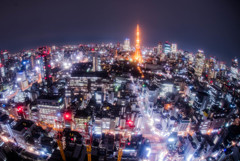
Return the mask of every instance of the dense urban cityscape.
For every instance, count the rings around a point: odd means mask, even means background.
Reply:
[[[136,39],[130,43],[130,39],[126,39],[121,43],[80,44],[76,45],[52,46],[45,46],[15,53],[11,53],[6,50],[0,52],[0,160],[22,160],[75,161],[107,161],[111,160],[122,161],[210,161],[239,160],[240,134],[239,122],[240,90],[238,62],[238,58],[233,58],[230,66],[214,57],[207,56],[202,49],[193,53],[179,49],[177,44],[166,41],[158,44],[154,47],[143,47],[141,38],[142,30],[141,26],[137,25],[135,33]]]

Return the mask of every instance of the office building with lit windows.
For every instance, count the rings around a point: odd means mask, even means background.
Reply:
[[[126,38],[124,41],[123,48],[124,51],[130,51],[131,49],[130,43],[130,39]]]
[[[87,125],[89,124],[92,119],[91,120],[91,115],[86,111],[88,110],[78,110],[75,115],[74,118],[75,125],[74,129],[77,131],[85,132],[86,130]]]
[[[195,57],[195,66],[194,71],[195,69],[195,74],[197,77],[201,77],[202,75],[205,62],[205,56],[203,51],[202,50],[198,50],[198,52]]]
[[[39,114],[40,120],[45,122],[48,125],[54,127],[60,126],[61,122],[60,124],[62,118],[61,117],[61,111],[64,107],[64,101],[62,96],[58,95],[41,95],[37,100],[37,106],[39,110]]]
[[[159,42],[157,48],[157,53],[159,56],[162,52],[163,54],[163,46],[161,42]]]
[[[235,81],[238,77],[238,59],[236,58],[232,60],[231,68],[230,71],[231,71],[230,75],[231,79],[235,79]]]
[[[178,51],[177,48],[177,44],[175,43],[174,42],[171,46],[171,52],[176,53]]]
[[[167,54],[171,52],[171,45],[167,40],[164,44],[164,53]]]

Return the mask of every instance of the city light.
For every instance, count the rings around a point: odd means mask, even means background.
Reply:
[[[176,140],[173,138],[169,138],[168,141],[170,142],[174,142]]]
[[[142,31],[138,24],[135,33],[135,44],[131,45],[129,38],[117,43],[96,43],[56,46],[52,47],[46,46],[13,54],[6,52],[0,52],[0,120],[1,136],[0,145],[4,152],[8,151],[7,146],[19,153],[18,157],[32,157],[25,154],[27,152],[42,158],[64,160],[74,160],[85,157],[85,153],[76,153],[79,149],[86,148],[87,158],[118,158],[118,160],[156,160],[160,161],[175,160],[181,161],[206,160],[225,160],[234,156],[238,156],[240,140],[239,141],[240,114],[239,110],[240,102],[240,76],[237,58],[232,59],[230,67],[202,50],[191,52],[180,49],[181,45],[168,41],[156,43],[153,47],[144,46]],[[59,156],[52,155],[57,150],[61,151]]]
[[[187,158],[187,161],[191,161],[191,160],[193,156],[191,153]]]
[[[145,156],[150,157],[151,152],[151,148],[147,148],[146,147],[147,155]]]
[[[33,152],[34,151],[33,147],[30,147],[27,149],[31,152]]]
[[[71,118],[71,115],[69,113],[65,113],[64,116],[65,119],[67,120]]]
[[[17,108],[18,113],[19,112],[23,112],[23,108],[24,107],[20,106],[18,107]]]

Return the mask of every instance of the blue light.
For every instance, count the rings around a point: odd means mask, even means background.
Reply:
[[[225,153],[227,149],[225,147],[224,151]]]
[[[62,98],[61,97],[58,101],[58,103],[61,103],[62,102]]]
[[[23,65],[25,65],[30,62],[28,60],[24,60],[23,62],[22,60]]]
[[[40,155],[45,155],[45,152],[43,151],[39,152],[42,154]]]

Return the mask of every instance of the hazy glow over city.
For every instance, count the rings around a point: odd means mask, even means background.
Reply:
[[[49,161],[125,161],[236,161],[240,160],[240,115],[239,111],[240,103],[240,78],[238,62],[238,48],[235,36],[240,32],[235,29],[237,23],[236,12],[237,2],[204,2],[186,3],[185,0],[173,3],[167,2],[142,1],[120,2],[71,2],[53,1],[43,2],[0,2],[1,21],[0,36],[0,160],[9,161],[17,160],[28,161],[44,160]],[[19,21],[13,18],[18,14]],[[215,26],[212,22],[222,25]],[[228,44],[223,45],[228,38]],[[13,19],[12,23],[7,19]],[[11,35],[16,36],[10,39]]]

